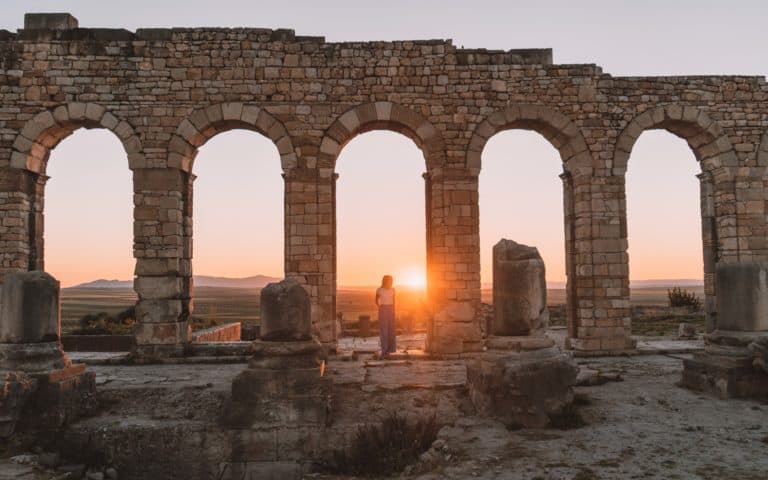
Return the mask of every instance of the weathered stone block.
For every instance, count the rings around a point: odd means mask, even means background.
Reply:
[[[311,336],[310,298],[303,286],[293,279],[287,279],[280,282],[268,284],[261,292],[261,339],[270,341],[289,340],[308,340]]]
[[[768,263],[750,263],[728,264],[718,263],[716,267],[716,283],[718,287],[716,300],[717,304],[717,329],[735,331],[768,331]]]
[[[549,348],[516,354],[493,352],[483,354],[467,366],[467,381],[471,400],[480,414],[498,419],[511,427],[528,427],[539,428],[547,426],[553,417],[558,415],[573,402],[573,387],[579,370],[572,358],[555,348]]]
[[[683,360],[682,386],[689,389],[713,394],[721,398],[752,398],[764,400],[768,400],[768,373],[754,367],[752,357],[733,357],[714,355],[707,353],[694,354],[693,358]]]
[[[49,274],[39,271],[11,272],[5,275],[0,304],[0,342],[7,343],[22,343],[57,342],[60,337],[60,300],[59,296],[60,286],[58,281]]]
[[[24,28],[27,30],[72,30],[78,28],[78,21],[75,17],[68,13],[26,13],[24,17]]]
[[[493,247],[493,299],[494,309],[493,334],[500,336],[508,335],[512,336],[527,335],[544,329],[548,326],[549,317],[546,301],[546,287],[544,262],[536,248],[519,244],[511,240],[502,239]]]
[[[320,357],[322,346],[318,341],[280,342],[258,341],[254,343],[254,355],[248,367],[233,380],[231,400],[225,405],[224,424],[237,427],[247,427],[266,424],[297,425],[311,424],[316,425],[324,425],[329,422],[332,380],[324,374],[324,364]]]
[[[0,379],[0,438],[7,438],[14,433],[15,428],[27,399],[33,394],[37,387],[37,381],[33,377],[18,371],[0,371],[1,378]]]

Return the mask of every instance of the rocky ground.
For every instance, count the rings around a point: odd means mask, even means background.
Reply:
[[[463,478],[510,479],[762,479],[768,477],[768,405],[753,401],[723,400],[678,388],[683,355],[667,355],[578,359],[582,372],[577,390],[581,425],[577,428],[510,431],[497,422],[473,416],[464,396],[465,368],[461,361],[446,362],[423,360],[374,361],[368,354],[355,359],[330,361],[327,371],[346,394],[337,411],[338,416],[380,415],[387,410],[423,414],[434,410],[444,425],[432,447],[402,474],[403,478],[421,479]],[[214,420],[234,376],[243,369],[243,364],[219,365],[94,366],[104,407],[101,415],[86,421],[82,427],[114,428],[139,421],[149,424],[161,422],[193,423]],[[0,479],[80,478],[65,471],[77,467],[32,451],[30,456],[3,460],[0,464]],[[91,470],[89,478],[111,478],[108,464]],[[329,475],[313,474],[313,478],[335,478]]]
[[[426,472],[415,477],[421,480],[449,478],[518,479],[724,479],[763,480],[768,478],[768,405],[750,401],[716,399],[677,387],[681,369],[681,357],[660,355],[619,358],[605,358],[580,361],[581,366],[605,373],[614,380],[617,374],[623,381],[610,381],[599,386],[577,387],[581,403],[588,403],[579,409],[586,426],[568,430],[527,430],[509,431],[496,422],[473,417],[462,418],[453,426],[441,430],[436,447],[425,456]]]

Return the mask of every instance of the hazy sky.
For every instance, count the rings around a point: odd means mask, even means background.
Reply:
[[[716,74],[766,74],[764,22],[768,15],[768,2],[653,1],[639,2],[591,1],[572,2],[452,1],[324,1],[260,2],[256,1],[114,2],[76,0],[66,1],[3,1],[0,29],[22,28],[24,12],[67,11],[76,16],[83,27],[245,26],[295,29],[299,35],[324,35],[329,41],[452,38],[455,45],[498,49],[552,47],[556,63],[595,63],[613,75]],[[386,272],[411,282],[424,273],[424,228],[423,155],[408,138],[389,132],[372,132],[355,138],[341,153],[338,169],[339,284],[373,284]],[[46,203],[46,268],[68,285],[95,278],[131,278],[133,268],[131,178],[123,150],[111,134],[101,131],[80,131],[60,144],[51,155]],[[277,153],[271,142],[255,133],[236,131],[217,136],[203,147],[195,165],[195,273],[234,276],[282,273],[282,181]],[[630,244],[630,274],[633,279],[664,278],[698,278],[702,277],[697,165],[686,143],[666,132],[647,132],[641,136],[630,159],[627,182]],[[502,236],[538,246],[546,260],[549,281],[564,279],[561,167],[557,152],[535,132],[503,132],[490,140],[484,153],[480,187],[483,282],[490,282],[489,248]]]

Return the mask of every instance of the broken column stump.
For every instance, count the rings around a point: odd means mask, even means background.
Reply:
[[[573,401],[573,390],[578,370],[570,355],[562,352],[556,347],[518,352],[488,351],[467,365],[467,380],[470,397],[479,414],[498,419],[510,428],[526,427],[531,428],[540,428],[548,426],[553,419],[563,414]]]
[[[718,287],[716,299],[717,313],[715,329],[705,336],[705,351],[683,361],[682,386],[693,390],[712,393],[722,398],[745,398],[768,399],[768,372],[765,367],[768,344],[768,263],[741,263],[737,264],[717,264],[716,269],[716,283]]]
[[[494,310],[492,334],[499,336],[520,336],[542,331],[547,328],[549,320],[546,297],[545,265],[536,247],[526,246],[507,239],[502,239],[493,248],[493,304]]]
[[[14,272],[5,274],[0,303],[0,382],[0,437],[10,435],[18,428],[54,430],[79,417],[92,407],[92,397],[95,390],[95,375],[91,372],[85,372],[85,364],[72,364],[61,348],[60,331],[60,283],[44,271]]]
[[[493,318],[491,332],[485,343],[487,350],[467,365],[467,380],[471,399],[479,414],[497,418],[510,427],[545,427],[564,412],[571,405],[578,368],[570,355],[563,353],[545,333],[549,318],[546,302],[546,288],[544,263],[536,248],[522,245],[510,240],[503,239],[493,247]]]
[[[307,450],[319,445],[320,432],[330,423],[331,379],[324,375],[323,349],[319,341],[311,337],[310,300],[306,290],[297,282],[290,279],[268,285],[261,292],[262,318],[261,339],[254,342],[252,357],[247,368],[234,379],[230,398],[224,407],[223,424],[234,429],[241,429],[247,441],[262,437],[278,445],[279,455],[273,454],[274,449],[254,449],[232,453],[231,461],[226,466],[227,472],[252,471],[260,464],[259,473],[267,477],[278,468],[286,468],[286,463],[297,462],[302,458],[308,458]]]

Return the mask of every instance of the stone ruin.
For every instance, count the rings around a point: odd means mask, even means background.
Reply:
[[[479,413],[498,418],[511,427],[545,427],[555,418],[571,406],[578,368],[570,355],[562,353],[552,340],[545,335],[548,319],[544,262],[536,248],[523,245],[502,238],[493,248],[493,315],[492,335],[486,339],[487,350],[467,366],[467,380],[471,398]]]
[[[36,271],[6,273],[2,293],[0,316],[0,393],[0,439],[10,439],[16,430],[31,430],[54,431],[75,420],[89,409],[89,398],[95,391],[95,374],[86,371],[85,364],[73,364],[62,350],[60,335],[60,283],[47,273]]]
[[[336,311],[335,161],[344,146],[357,135],[372,130],[393,130],[411,138],[424,153],[428,287],[433,313],[428,345],[433,353],[456,355],[481,349],[480,312],[479,177],[483,147],[494,134],[509,129],[530,129],[543,135],[562,157],[569,348],[591,354],[632,351],[624,178],[635,140],[646,130],[664,129],[686,140],[701,166],[700,191],[707,332],[717,329],[717,265],[768,261],[765,177],[768,155],[766,124],[768,86],[761,76],[622,77],[610,75],[594,64],[563,65],[554,63],[551,49],[494,50],[457,48],[450,40],[335,43],[283,29],[231,28],[82,29],[73,15],[63,14],[26,14],[22,30],[0,33],[0,272],[45,270],[44,206],[47,160],[59,142],[80,128],[104,128],[120,138],[133,174],[135,283],[138,319],[136,352],[163,357],[183,354],[191,341],[188,320],[194,308],[193,263],[193,163],[199,148],[218,133],[237,128],[258,132],[273,141],[279,153],[285,185],[285,277],[298,279],[310,292],[312,331],[327,346],[337,342]]]
[[[241,127],[272,139],[279,152],[285,186],[285,281],[265,289],[262,338],[247,347],[248,365],[234,380],[220,424],[173,438],[187,447],[176,449],[161,441],[154,446],[170,456],[196,447],[207,462],[223,462],[227,479],[267,471],[295,475],[299,464],[334,440],[348,438],[353,427],[338,421],[371,414],[359,389],[329,382],[322,356],[336,347],[336,159],[346,143],[363,132],[384,129],[408,135],[424,153],[430,319],[427,344],[431,358],[466,361],[470,400],[478,412],[500,419],[509,426],[543,426],[570,404],[576,371],[572,358],[558,350],[544,333],[547,323],[544,265],[535,249],[504,240],[494,248],[494,317],[490,336],[483,340],[480,327],[479,184],[482,150],[490,137],[509,128],[540,132],[562,157],[567,288],[568,348],[583,356],[632,353],[624,179],[632,147],[643,131],[662,128],[686,140],[700,163],[707,350],[684,363],[683,386],[731,397],[765,397],[768,386],[767,262],[768,160],[768,86],[762,76],[616,77],[591,64],[555,65],[550,48],[502,51],[457,48],[448,40],[333,43],[321,37],[297,36],[292,30],[187,28],[123,30],[81,28],[70,14],[28,14],[19,32],[0,31],[0,376],[0,432],[5,438],[27,429],[49,430],[64,427],[89,412],[95,375],[68,360],[60,348],[59,284],[45,272],[44,208],[47,160],[59,142],[79,128],[104,128],[120,138],[133,174],[135,283],[138,328],[132,360],[139,362],[181,361],[201,346],[192,346],[188,321],[194,309],[193,260],[193,162],[200,147],[218,133]],[[141,432],[117,431],[114,443],[141,438]],[[189,478],[211,476],[204,461]],[[440,412],[445,419],[460,415],[459,407]],[[192,472],[182,461],[179,472]]]

